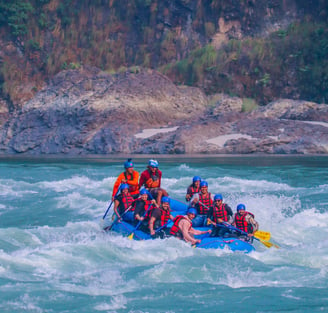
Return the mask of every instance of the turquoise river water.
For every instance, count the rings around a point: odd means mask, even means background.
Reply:
[[[167,157],[158,158],[163,174],[163,185],[172,197],[183,201],[186,188],[195,174],[208,181],[210,193],[223,193],[224,200],[235,210],[237,203],[244,203],[260,223],[260,229],[271,233],[272,241],[279,245],[281,249],[267,248],[256,241],[256,251],[249,254],[219,250],[193,249],[186,243],[172,238],[163,240],[133,241],[116,234],[103,233],[101,226],[102,216],[108,207],[115,178],[123,169],[124,158],[64,159],[0,159],[0,312],[118,312],[144,313],[164,312],[328,312],[328,156],[289,157]],[[147,158],[134,157],[135,169],[141,172],[147,164]]]

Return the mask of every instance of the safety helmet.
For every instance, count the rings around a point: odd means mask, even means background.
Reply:
[[[244,204],[238,204],[237,207],[237,212],[241,210],[246,210],[246,208]]]
[[[188,208],[187,213],[188,214],[194,214],[196,217],[197,213],[197,210],[195,208],[192,207]]]
[[[193,180],[193,183],[197,181],[201,181],[201,177],[199,176],[194,176],[192,182]]]
[[[203,186],[208,187],[208,185],[207,181],[201,181],[200,183],[200,187],[205,187]]]
[[[120,187],[121,190],[125,189],[129,189],[129,185],[127,184],[122,184]]]
[[[149,160],[149,161],[148,165],[151,167],[158,168],[158,161],[154,160]]]
[[[161,200],[162,203],[170,203],[170,201],[169,197],[165,196],[163,196]]]
[[[214,201],[219,200],[223,200],[223,198],[221,194],[216,194],[214,197]]]
[[[133,162],[130,160],[128,160],[124,162],[124,167],[125,169],[132,168],[134,167]]]
[[[140,189],[140,195],[142,195],[147,194],[148,196],[148,191],[146,189],[142,189],[141,191]]]

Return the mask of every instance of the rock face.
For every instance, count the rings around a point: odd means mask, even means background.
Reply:
[[[73,70],[61,72],[41,91],[19,111],[11,114],[4,112],[0,125],[0,154],[25,154],[29,155],[50,154],[63,154],[74,155],[131,153],[171,154],[196,153],[240,154],[253,153],[280,154],[303,154],[328,153],[328,106],[302,101],[280,100],[248,113],[243,112],[243,101],[239,98],[233,98],[226,95],[217,95],[207,98],[200,89],[176,86],[168,78],[157,72],[138,69],[133,72],[111,75],[94,68],[88,68],[81,70]],[[151,132],[146,129],[156,129]]]

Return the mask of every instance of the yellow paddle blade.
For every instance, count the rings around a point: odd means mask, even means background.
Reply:
[[[131,240],[134,238],[134,233],[131,233],[127,238]]]
[[[260,242],[267,247],[270,248],[274,245],[273,244],[267,241],[263,241],[259,239]]]
[[[259,230],[255,232],[254,235],[257,238],[262,240],[269,241],[271,237],[271,236],[270,232],[268,232]]]
[[[264,241],[260,239],[258,239],[262,244],[269,248],[273,247],[272,246],[278,249],[280,248],[279,246],[275,244],[268,241]]]

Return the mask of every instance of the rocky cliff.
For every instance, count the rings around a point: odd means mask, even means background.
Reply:
[[[247,112],[243,99],[220,94],[206,96],[199,88],[176,86],[166,77],[154,70],[136,69],[132,72],[110,75],[95,68],[64,71],[54,77],[45,88],[19,110],[10,113],[1,113],[0,154],[24,154],[28,155],[51,154],[84,155],[92,154],[141,153],[161,154],[204,153],[234,154],[238,153],[299,154],[328,153],[328,105],[304,101],[286,100],[279,100]]]

